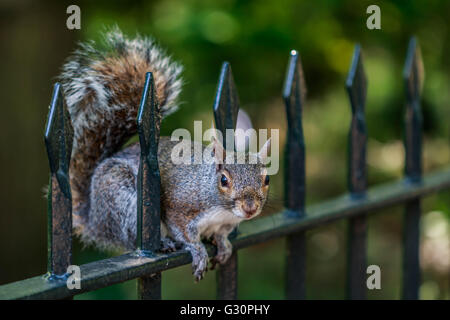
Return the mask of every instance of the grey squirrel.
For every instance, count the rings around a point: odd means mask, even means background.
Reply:
[[[132,40],[127,38],[116,28],[105,33],[103,47],[98,47],[94,41],[84,43],[66,60],[59,77],[74,130],[74,141],[69,172],[73,203],[73,219],[74,231],[84,243],[94,245],[102,249],[135,250],[137,211],[137,179],[140,151],[139,142],[122,149],[123,144],[137,132],[136,118],[144,84],[145,72],[152,72],[159,104],[158,115],[161,119],[177,109],[177,100],[182,84],[181,75],[182,67],[170,59],[151,38],[138,36]],[[193,275],[197,281],[203,278],[208,265],[208,255],[201,238],[211,238],[217,246],[217,255],[211,259],[212,266],[225,263],[233,251],[228,235],[241,221],[253,218],[259,215],[266,201],[269,187],[269,176],[263,172],[265,167],[261,160],[267,156],[268,142],[257,154],[233,152],[235,157],[245,157],[245,164],[229,164],[220,162],[186,165],[171,162],[171,151],[178,141],[172,141],[167,137],[160,137],[158,156],[161,179],[161,200],[162,210],[161,233],[161,250],[175,250],[180,245],[192,254]],[[229,153],[217,139],[213,139],[212,151],[216,159],[224,159]],[[249,164],[249,158],[256,159],[255,164]]]

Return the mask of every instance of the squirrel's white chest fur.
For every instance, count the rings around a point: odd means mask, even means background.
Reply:
[[[208,238],[217,233],[220,233],[221,228],[226,225],[236,225],[243,220],[238,217],[230,211],[222,208],[213,208],[201,214],[198,218],[197,225],[197,229],[201,237],[204,237]]]

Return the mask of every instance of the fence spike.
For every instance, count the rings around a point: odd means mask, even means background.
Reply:
[[[406,94],[405,134],[405,173],[410,180],[416,182],[421,179],[422,163],[421,155],[422,149],[422,138],[421,134],[422,128],[422,118],[420,104],[420,97],[423,85],[424,75],[424,69],[420,50],[417,44],[416,38],[412,37],[409,43],[403,75],[405,84]]]
[[[366,99],[367,89],[367,80],[364,69],[363,64],[362,57],[361,48],[358,43],[355,47],[353,55],[350,69],[346,81],[346,86],[350,99],[351,104],[352,112],[355,113],[359,111],[364,112],[364,108]]]
[[[227,148],[226,137],[226,129],[235,129],[240,105],[238,95],[234,81],[230,64],[227,62],[223,62],[218,84],[213,108],[215,121],[217,129],[222,132],[223,138],[223,145]]]
[[[158,111],[158,103],[155,91],[155,86],[152,72],[147,72],[144,87],[137,118],[138,131],[141,150],[137,189],[138,193],[137,198],[137,249],[139,254],[152,255],[160,246],[161,237],[160,230],[160,176],[158,162],[158,148],[160,128],[160,119]],[[139,278],[138,283],[138,294],[141,299],[161,299],[161,274],[159,274],[150,275]]]
[[[352,113],[352,117],[349,135],[348,183],[351,196],[355,199],[364,197],[367,189],[366,151],[367,133],[365,119],[365,106],[367,91],[367,79],[364,70],[360,45],[356,44],[348,76],[346,80],[346,88],[349,96]],[[349,243],[347,277],[347,294],[350,299],[365,299],[366,295],[366,264],[367,249],[366,245],[367,231],[366,215],[362,215],[349,220]]]
[[[235,129],[239,110],[239,100],[230,65],[228,62],[224,62],[222,66],[213,107],[216,128],[222,132],[223,140],[223,145],[228,148],[226,129]],[[217,273],[217,298],[224,300],[237,299],[237,272],[238,262],[237,254],[235,251],[229,259],[226,264],[219,266]],[[230,234],[230,238],[234,238],[238,234],[236,229]],[[232,139],[234,139],[234,135],[231,135]]]
[[[305,196],[305,148],[302,124],[302,111],[306,92],[301,63],[300,58],[296,50],[291,50],[283,91],[283,99],[286,107],[287,123],[288,121],[287,140],[285,150],[285,205],[287,209],[287,216],[298,218],[304,216]],[[287,236],[287,242],[286,283],[286,299],[305,299],[305,269],[306,265],[305,260],[306,255],[305,234],[303,231]]]
[[[287,141],[285,152],[286,170],[285,176],[286,182],[285,191],[285,204],[287,208],[291,209],[294,216],[301,216],[304,210],[305,198],[305,148],[302,121],[302,111],[304,103],[305,91],[305,86],[300,58],[296,51],[292,50],[290,55],[283,92],[283,98],[286,108],[288,126]]]
[[[71,265],[72,243],[72,201],[69,176],[69,167],[73,141],[73,128],[71,124],[71,119],[63,98],[60,83],[55,83],[53,92],[44,135],[44,139],[47,151],[50,169],[50,180],[48,192],[48,245],[48,274],[50,279],[65,275],[67,271],[67,267]]]
[[[424,75],[424,69],[419,46],[415,37],[411,37],[409,44],[403,74],[405,86],[406,103],[404,145],[405,145],[405,173],[407,181],[411,183],[420,183],[422,180],[422,117],[420,103],[420,97],[423,85]],[[420,197],[405,203],[404,225],[403,268],[403,282],[402,295],[404,299],[419,299],[420,275],[420,259],[419,255],[420,237],[420,226],[421,204]]]
[[[349,137],[349,180],[348,178],[350,192],[354,195],[363,195],[367,187],[366,168],[366,149],[367,133],[365,119],[365,106],[367,91],[367,79],[364,70],[360,46],[356,44],[354,51],[351,67],[346,82],[346,87],[350,100],[352,112],[352,119]]]
[[[65,104],[61,91],[61,87],[59,83],[55,83],[53,92],[46,125],[44,137],[51,173],[55,173],[65,195],[69,198],[70,192],[70,184],[68,184],[67,175],[69,168],[74,134],[69,113]]]

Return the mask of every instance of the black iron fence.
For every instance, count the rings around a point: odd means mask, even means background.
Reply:
[[[237,250],[278,237],[287,237],[286,299],[305,299],[305,231],[341,219],[348,219],[350,224],[347,286],[349,299],[364,299],[366,294],[367,215],[380,209],[399,204],[405,204],[403,271],[403,299],[417,299],[420,285],[419,250],[420,199],[426,195],[450,188],[450,167],[440,171],[422,176],[422,149],[420,95],[423,79],[423,68],[419,49],[414,38],[410,41],[403,75],[406,91],[405,138],[405,176],[403,180],[367,188],[366,149],[367,136],[364,111],[367,84],[360,47],[356,46],[346,84],[352,112],[352,119],[349,133],[348,194],[305,208],[305,149],[302,125],[302,110],[304,102],[304,84],[299,54],[295,51],[291,52],[283,93],[288,121],[287,144],[285,150],[285,209],[279,213],[243,223],[231,239],[234,252],[227,264],[220,267],[217,273],[217,299],[237,299]],[[160,242],[160,179],[157,155],[159,132],[155,111],[157,102],[152,74],[148,72],[137,118],[141,155],[138,180],[138,199],[137,250],[115,257],[81,265],[80,289],[69,289],[66,284],[68,266],[72,264],[72,228],[71,195],[68,172],[72,145],[73,133],[69,114],[66,108],[59,83],[55,85],[45,132],[45,140],[50,166],[50,179],[48,203],[48,270],[47,274],[0,286],[0,299],[61,299],[133,279],[138,279],[138,294],[141,299],[161,299],[161,272],[192,262],[190,254],[184,250],[166,254],[157,252]],[[239,102],[233,79],[230,64],[224,63],[221,72],[214,107],[216,127],[223,132],[227,129],[234,129],[239,108]],[[213,245],[207,245],[208,255],[213,255],[216,249]]]

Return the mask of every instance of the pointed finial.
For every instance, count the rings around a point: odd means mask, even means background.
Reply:
[[[221,72],[217,89],[217,91],[213,109],[217,129],[221,131],[224,138],[223,145],[226,146],[226,129],[235,129],[239,110],[239,100],[230,65],[228,62],[224,62],[222,66]]]
[[[55,174],[65,196],[69,198],[70,196],[70,187],[68,184],[68,174],[71,155],[73,142],[73,136],[74,134],[69,112],[68,111],[61,92],[61,84],[55,83],[53,92],[44,135],[44,139],[47,151],[51,173]]]
[[[356,44],[354,51],[351,66],[347,78],[346,83],[346,87],[349,95],[352,111],[354,113],[361,111],[363,112],[366,99],[367,89],[367,79],[365,74],[363,65],[361,52],[361,48],[359,44]]]

